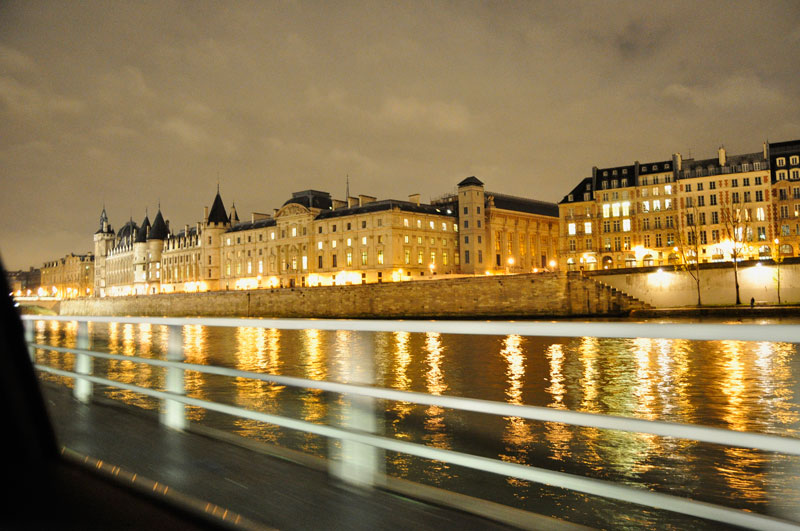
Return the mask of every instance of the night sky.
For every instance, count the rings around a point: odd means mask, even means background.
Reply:
[[[472,174],[483,180],[488,190],[558,202],[591,168],[668,159],[674,151],[697,158],[712,157],[723,143],[730,153],[759,152],[763,141],[800,139],[800,2],[781,2],[361,2],[159,2],[0,2],[0,253],[7,269],[28,268],[70,252],[89,252],[104,203],[115,230],[131,217],[139,224],[148,209],[152,221],[159,203],[174,229],[199,221],[219,186],[227,208],[234,201],[241,218],[280,207],[293,191],[314,188],[343,199],[348,174],[351,193],[401,199],[418,192],[426,200],[453,191],[457,182]]]

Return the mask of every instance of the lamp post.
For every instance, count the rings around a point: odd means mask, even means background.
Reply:
[[[776,265],[777,277],[777,292],[778,304],[781,304],[780,289],[780,265],[782,258],[780,252],[780,243],[779,238],[774,238],[775,248],[775,253],[774,260]]]

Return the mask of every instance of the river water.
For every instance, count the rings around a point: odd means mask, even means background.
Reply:
[[[648,419],[670,421],[800,437],[800,360],[797,343],[644,339],[542,338],[397,333],[365,333],[245,328],[227,329],[187,325],[182,333],[187,362],[322,380],[347,381],[352,348],[365,342],[375,351],[370,370],[378,387]],[[800,521],[800,458],[663,437],[483,415],[404,403],[383,402],[379,431],[390,437],[596,478]],[[716,524],[519,480],[480,473],[434,461],[386,453],[386,473],[579,523],[604,528],[719,528]],[[345,404],[341,396],[310,390],[299,390],[257,381],[225,378],[186,372],[188,395],[319,423],[341,424]],[[328,442],[321,437],[293,432],[269,425],[190,408],[191,421],[319,456],[328,454]],[[90,324],[94,350],[164,359],[167,340],[167,327],[147,325]],[[123,361],[97,362],[96,374],[148,387],[164,387],[164,370]],[[76,324],[38,321],[35,341],[63,346],[75,346]],[[104,395],[142,408],[158,409],[157,401],[126,391],[100,387]],[[37,362],[71,370],[73,355],[37,351]],[[70,385],[70,381],[45,375],[41,377]]]

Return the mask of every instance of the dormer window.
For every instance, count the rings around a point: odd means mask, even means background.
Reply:
[[[776,159],[776,165],[779,167],[785,166],[786,162],[785,158],[784,157],[780,157]]]

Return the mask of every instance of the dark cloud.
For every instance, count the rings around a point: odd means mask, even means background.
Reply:
[[[69,252],[87,252],[103,202],[117,227],[131,216],[138,220],[160,200],[165,214],[176,226],[196,221],[212,198],[219,178],[226,203],[236,201],[239,212],[270,211],[296,190],[315,187],[342,196],[348,174],[352,192],[399,198],[419,191],[425,198],[449,191],[465,176],[477,174],[490,189],[556,201],[594,166],[670,157],[675,150],[711,155],[722,141],[732,152],[758,150],[762,141],[800,138],[800,55],[800,16],[796,2],[566,2],[241,3],[162,2],[0,3],[0,140],[0,253],[11,268],[34,265]]]

